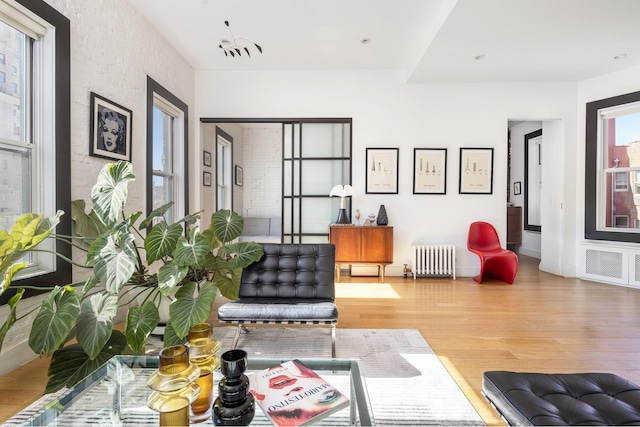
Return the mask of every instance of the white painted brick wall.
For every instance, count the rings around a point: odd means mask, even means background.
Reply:
[[[281,217],[282,195],[281,185],[272,185],[274,177],[282,177],[282,132],[280,127],[276,128],[246,128],[244,132],[243,157],[245,168],[243,169],[244,179],[243,204],[243,217]],[[280,184],[280,180],[275,180]]]
[[[189,106],[190,119],[189,140],[193,141],[198,124],[193,115],[194,106],[194,70],[174,48],[157,32],[124,0],[44,0],[71,21],[71,149],[72,199],[90,199],[90,191],[98,172],[107,160],[89,156],[90,124],[90,92],[94,92],[132,110],[132,165],[137,179],[130,185],[127,212],[146,211],[145,171],[146,165],[146,80],[148,75],[167,89]],[[26,345],[31,319],[15,324],[6,339],[0,358],[0,375],[17,367],[36,357]],[[0,322],[4,322],[9,308],[5,305],[0,308]],[[74,281],[82,280],[83,275],[75,268]],[[85,259],[81,253],[74,252],[74,259]],[[189,154],[195,158],[197,150],[192,149]],[[29,305],[32,301],[22,301],[21,306]],[[191,189],[197,181],[191,176]]]

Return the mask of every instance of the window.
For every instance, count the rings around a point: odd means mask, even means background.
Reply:
[[[6,76],[5,72],[1,71],[0,72],[0,83],[5,83],[6,81]],[[1,23],[0,25],[2,25]]]
[[[169,202],[175,203],[165,216],[166,220],[171,223],[183,217],[188,212],[188,162],[187,158],[188,126],[188,106],[152,79],[147,77],[147,131],[148,139],[147,143],[148,151],[147,168],[148,172],[147,187],[147,205],[148,213],[157,208]]]
[[[640,212],[637,208],[640,202],[640,92],[637,92],[588,103],[586,111],[586,162],[585,185],[585,238],[590,239],[636,242],[640,235],[638,225],[640,218]]]
[[[616,215],[614,219],[615,221],[615,227],[618,228],[628,228],[629,224],[629,217],[627,216]]]
[[[69,73],[70,65],[69,20],[52,8],[44,0],[19,0],[9,3],[0,0],[0,63],[5,63],[8,56],[15,67],[16,80],[0,97],[0,138],[0,192],[7,197],[0,198],[0,228],[8,229],[20,214],[27,212],[42,213],[46,216],[53,216],[58,209],[66,212],[56,230],[60,234],[71,234],[70,186],[70,82]],[[31,255],[28,269],[23,270],[17,279],[30,287],[24,296],[31,296],[38,293],[37,287],[71,283],[71,265],[50,254],[39,252]],[[42,243],[40,249],[53,250],[70,258],[71,250],[69,245],[51,239]],[[0,298],[0,303],[5,303],[14,293],[6,291]]]
[[[615,191],[624,191],[624,192],[628,191],[628,173],[626,172],[615,172]]]
[[[233,210],[233,197],[232,176],[233,154],[233,138],[221,129],[216,126],[216,210],[224,209]]]

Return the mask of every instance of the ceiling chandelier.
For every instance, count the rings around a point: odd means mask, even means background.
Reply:
[[[218,47],[223,50],[225,56],[229,56],[233,57],[238,56],[242,56],[243,51],[250,59],[251,55],[250,50],[254,45],[261,55],[262,53],[262,47],[256,43],[250,40],[242,38],[235,38],[231,30],[230,26],[229,21],[224,21],[231,35],[231,40],[223,39]]]

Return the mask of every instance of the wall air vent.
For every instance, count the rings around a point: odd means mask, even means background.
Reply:
[[[587,249],[585,263],[587,274],[605,277],[613,279],[622,280],[623,278],[623,254],[620,252],[616,252],[600,250]]]

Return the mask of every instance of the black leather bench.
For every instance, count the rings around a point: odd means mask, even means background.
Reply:
[[[245,329],[244,324],[273,324],[277,325],[298,324],[331,325],[331,356],[335,358],[335,332],[337,324],[338,312],[335,302],[335,246],[331,244],[262,244],[264,252],[263,258],[243,269],[238,299],[224,304],[218,309],[219,322],[239,324],[231,348],[236,347],[240,332]]]
[[[617,375],[605,373],[551,374],[510,372],[506,371],[490,371],[483,374],[482,390],[484,395],[506,421],[511,425],[640,425],[640,387]]]

